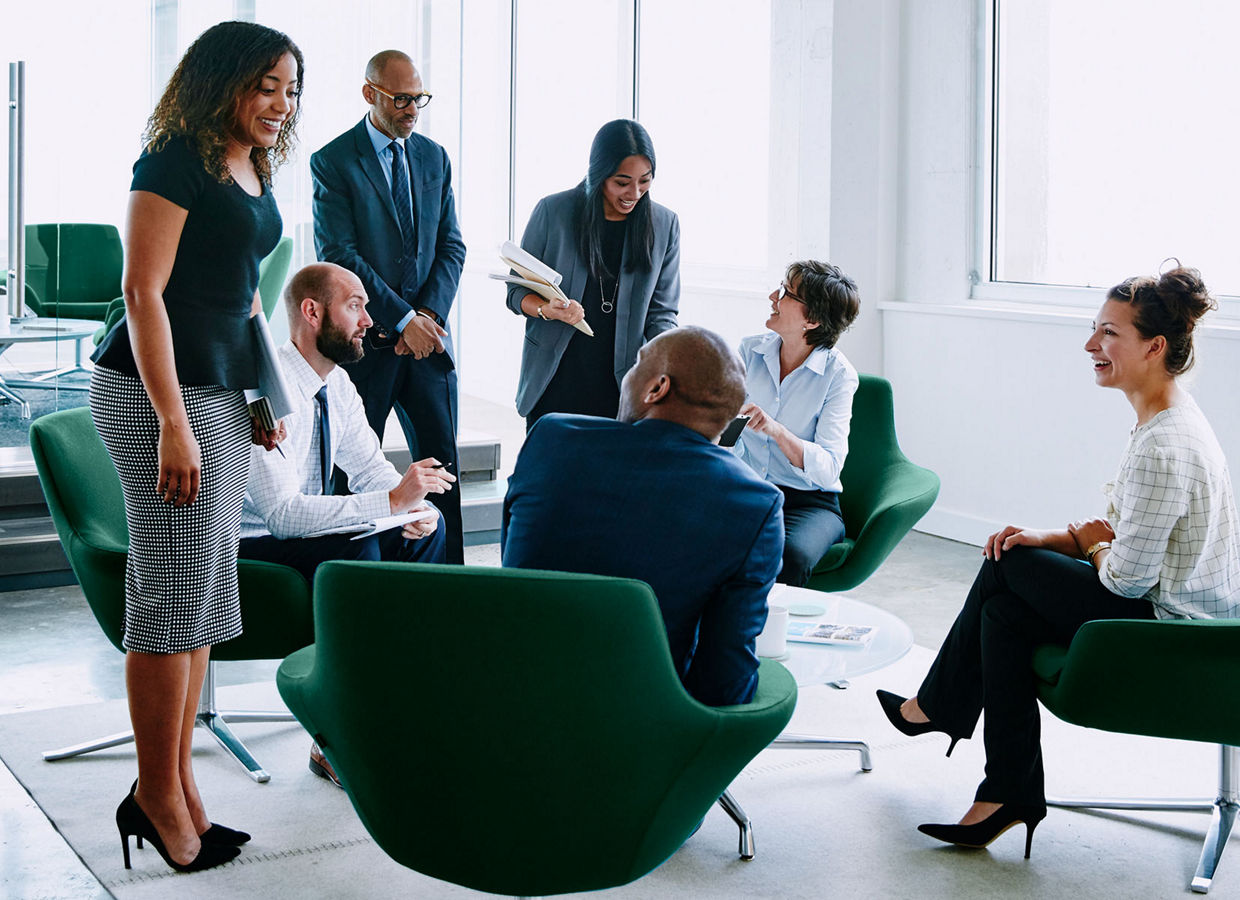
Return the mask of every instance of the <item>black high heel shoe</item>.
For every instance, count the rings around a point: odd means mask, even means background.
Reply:
[[[1033,833],[1038,824],[1046,817],[1047,809],[1044,804],[1038,806],[1011,804],[1004,804],[983,821],[970,825],[948,824],[923,824],[918,826],[919,831],[941,841],[975,849],[985,848],[998,837],[1016,824],[1023,823],[1026,827],[1025,858],[1029,860]]]
[[[240,846],[251,840],[251,835],[243,831],[233,829],[214,823],[210,823],[209,828],[199,836],[201,841],[228,846]],[[139,833],[136,837],[136,844],[139,850],[143,848],[143,838]],[[131,787],[129,794],[131,798],[135,793],[138,782],[136,778]]]
[[[915,736],[935,732],[940,732],[948,735],[951,740],[945,756],[950,757],[959,737],[951,735],[943,729],[936,727],[932,722],[918,723],[911,722],[904,717],[901,712],[901,705],[908,699],[884,690],[877,690],[876,694],[883,710],[892,725],[907,736]]]
[[[240,849],[235,846],[205,842],[201,844],[199,854],[188,864],[178,863],[170,857],[153,824],[138,804],[132,791],[120,804],[116,812],[116,822],[122,841],[124,864],[126,869],[131,869],[128,837],[132,835],[136,837],[138,847],[142,848],[144,839],[148,840],[168,865],[178,872],[193,872],[208,869],[232,860],[240,853]]]

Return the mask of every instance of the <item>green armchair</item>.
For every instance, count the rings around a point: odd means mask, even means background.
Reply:
[[[110,224],[76,223],[44,223],[26,225],[26,282],[36,293],[38,315],[54,317],[104,320],[110,302],[120,294],[123,263],[122,243],[118,229]]]
[[[88,407],[53,412],[30,423],[30,444],[46,500],[64,550],[93,614],[110,642],[121,650],[128,534],[119,477],[94,427]],[[310,588],[297,570],[275,564],[243,560],[238,564],[244,634],[213,647],[196,724],[205,728],[242,764],[253,779],[264,783],[269,777],[229,727],[228,723],[293,721],[287,712],[238,712],[218,710],[215,695],[215,666],[219,660],[278,659],[314,641]],[[44,753],[44,760],[57,760],[133,741],[132,731]]]
[[[315,643],[283,661],[276,678],[282,697],[327,755],[368,832],[395,861],[427,875],[478,890],[519,895],[547,895],[625,885],[657,867],[678,849],[717,800],[744,829],[749,822],[725,790],[739,771],[780,732],[793,713],[797,691],[791,675],[779,664],[763,660],[753,703],[714,709],[691,700],[675,674],[660,613],[651,588],[640,581],[576,574],[493,568],[328,561],[318,569],[315,581]]]
[[[1086,623],[1067,647],[1046,644],[1035,651],[1033,665],[1039,698],[1049,711],[1068,723],[1114,732],[1219,744],[1219,784],[1215,800],[1155,800],[1049,799],[1048,804],[1062,807],[1139,810],[1212,811],[1212,820],[1191,886],[1193,891],[1207,893],[1240,807],[1240,704],[1234,700],[1240,685],[1240,620],[1103,620]]]
[[[900,449],[895,430],[892,388],[889,382],[878,376],[862,374],[853,403],[848,453],[841,475],[840,503],[847,536],[829,549],[813,570],[806,587],[830,593],[852,589],[869,577],[934,503],[941,485],[937,474],[908,460]]]

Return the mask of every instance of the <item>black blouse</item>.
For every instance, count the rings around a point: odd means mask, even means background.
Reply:
[[[135,165],[131,190],[151,191],[188,211],[171,273],[163,295],[172,331],[175,362],[180,383],[188,385],[219,385],[233,389],[257,387],[255,354],[248,322],[258,281],[259,262],[278,244],[282,231],[282,221],[269,184],[264,183],[261,195],[252,197],[235,182],[221,183],[205,169],[201,158],[188,139],[173,138],[156,154],[145,150]],[[138,376],[126,321],[124,317],[99,346],[92,358],[98,365],[132,376]]]

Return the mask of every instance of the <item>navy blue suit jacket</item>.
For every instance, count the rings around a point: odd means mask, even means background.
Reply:
[[[346,267],[360,278],[370,300],[368,311],[376,323],[391,329],[413,308],[427,308],[439,316],[445,329],[464,263],[465,249],[456,217],[449,159],[441,145],[416,133],[404,140],[417,228],[417,285],[403,297],[400,292],[403,250],[402,237],[391,192],[363,120],[312,155],[314,239],[318,259]],[[450,367],[452,350],[449,336],[444,354],[431,354]],[[366,368],[365,358],[357,367]]]
[[[581,572],[641,579],[652,586],[662,610],[674,665],[691,696],[708,705],[728,705],[750,701],[758,680],[755,640],[767,620],[766,598],[780,568],[783,547],[782,494],[731,453],[688,428],[658,419],[629,424],[587,416],[550,414],[540,419],[529,433],[510,479],[504,506],[501,539],[504,566]]]

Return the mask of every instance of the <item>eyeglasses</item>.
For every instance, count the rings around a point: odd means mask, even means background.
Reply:
[[[411,103],[418,109],[424,108],[433,97],[430,93],[423,92],[415,95],[407,94],[391,94],[370,81],[365,83],[381,94],[391,99],[396,109],[406,109]]]
[[[800,303],[805,304],[806,301],[791,291],[784,282],[781,282],[777,290],[776,301],[782,301],[786,296]]]

